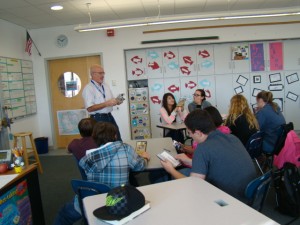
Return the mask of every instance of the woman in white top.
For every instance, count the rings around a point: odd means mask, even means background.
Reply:
[[[171,124],[174,122],[183,122],[187,114],[186,110],[184,110],[184,106],[178,106],[174,97],[172,93],[167,93],[163,95],[162,108],[160,109],[161,119],[162,124]],[[184,140],[184,137],[182,131],[178,131],[168,130],[166,136],[170,137],[174,140],[181,142],[185,141]]]

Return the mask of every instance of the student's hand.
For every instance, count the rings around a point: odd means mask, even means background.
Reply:
[[[167,160],[163,161],[161,159],[160,163],[161,161],[161,164],[165,170],[169,173],[173,173],[171,172],[175,170],[175,169],[170,161]]]
[[[148,161],[150,160],[150,154],[147,152],[143,152],[139,154],[141,155],[140,156]]]
[[[186,154],[182,153],[183,154],[179,154],[174,157],[179,160],[183,163],[187,165],[190,165],[191,167],[192,163],[192,159],[189,158]]]
[[[180,106],[178,106],[175,108],[176,112],[184,111],[182,110],[184,109]]]

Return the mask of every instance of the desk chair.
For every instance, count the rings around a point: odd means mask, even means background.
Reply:
[[[262,152],[263,136],[264,132],[260,131],[258,131],[252,135],[247,142],[245,147],[248,152],[250,156],[256,163],[261,173],[261,174],[265,174],[264,173],[257,159],[257,157],[261,156]]]
[[[80,167],[78,159],[73,155],[73,157],[78,168],[82,178],[82,180],[87,180],[87,177],[84,170]]]
[[[83,202],[83,198],[94,195],[99,194],[107,193],[110,189],[108,186],[100,183],[86,181],[73,179],[71,182],[71,183],[73,190],[78,197],[79,204],[81,212],[84,222],[84,224],[88,225],[88,223],[84,213]]]
[[[255,179],[248,184],[245,190],[245,195],[248,200],[248,205],[260,212],[261,211],[268,192],[271,181],[271,170],[269,171],[263,175]]]
[[[294,127],[292,122],[289,122],[291,123],[281,125],[278,130],[278,137],[276,143],[272,152],[264,152],[267,158],[267,164],[270,169],[272,168],[273,164],[273,159],[274,155],[278,155],[283,147],[284,147],[285,142],[288,132],[294,129]]]

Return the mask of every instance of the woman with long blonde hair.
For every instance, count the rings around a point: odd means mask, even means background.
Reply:
[[[225,125],[229,127],[233,135],[237,136],[241,141],[244,145],[246,144],[252,134],[253,134],[259,130],[259,126],[258,122],[256,118],[252,112],[248,104],[247,100],[243,95],[237,94],[231,98],[229,112],[226,120]]]

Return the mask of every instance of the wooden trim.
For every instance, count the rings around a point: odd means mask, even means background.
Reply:
[[[219,36],[209,36],[205,37],[201,37],[185,38],[169,39],[152,40],[146,41],[142,41],[141,44],[146,44],[157,43],[174,42],[187,41],[204,40],[214,40],[219,39]]]
[[[300,21],[290,21],[286,22],[274,22],[258,23],[240,24],[221,25],[208,26],[194,27],[177,28],[165,29],[161,30],[157,30],[143,31],[143,34],[158,33],[167,32],[180,31],[187,30],[206,29],[221,28],[234,27],[238,27],[257,26],[261,26],[272,25],[276,25],[293,24],[300,23]]]

